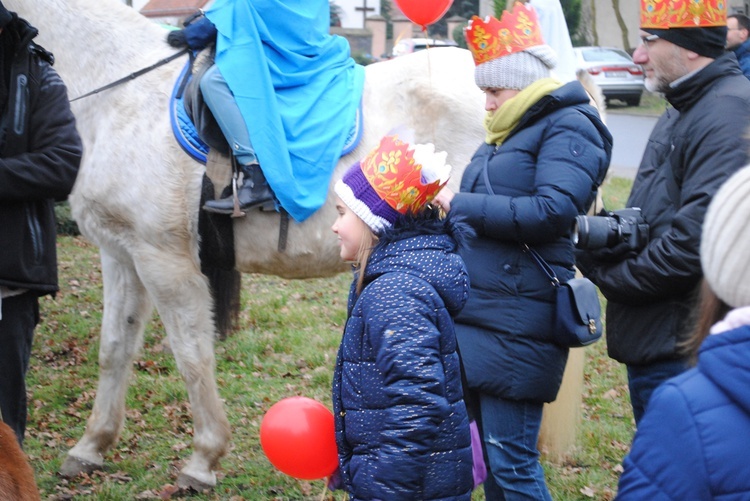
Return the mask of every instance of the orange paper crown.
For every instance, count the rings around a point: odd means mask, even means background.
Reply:
[[[473,55],[475,64],[478,65],[502,56],[522,51],[534,46],[545,45],[535,11],[532,7],[516,2],[512,11],[504,11],[499,22],[495,17],[488,16],[484,20],[474,15],[465,29],[465,37],[467,44]]]
[[[425,184],[422,178],[422,165],[416,163],[413,157],[414,151],[409,148],[409,144],[402,141],[395,135],[390,135],[382,138],[378,147],[372,150],[361,162],[361,169],[368,182],[380,199],[384,200],[389,206],[400,213],[404,214],[410,209],[415,212],[435,197],[447,180],[437,179],[433,182]]]
[[[727,17],[727,5],[726,0],[641,0],[641,28],[661,29],[680,28],[725,26]]]

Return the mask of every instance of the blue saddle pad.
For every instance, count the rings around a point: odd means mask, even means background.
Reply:
[[[170,121],[175,138],[184,151],[197,161],[206,164],[209,147],[199,136],[196,128],[184,107],[182,91],[192,76],[185,74],[192,69],[189,60],[177,79],[170,98]],[[355,120],[348,134],[341,155],[344,156],[351,152],[358,144],[361,138],[363,121],[361,100],[355,116]]]

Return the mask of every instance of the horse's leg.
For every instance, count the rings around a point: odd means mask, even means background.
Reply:
[[[104,297],[104,307],[99,354],[99,380],[94,405],[83,436],[69,452],[60,470],[61,476],[72,477],[84,472],[89,473],[103,467],[103,454],[116,443],[124,424],[125,414],[125,395],[134,357],[141,348],[145,324],[150,319],[153,307],[146,290],[137,275],[132,263],[119,261],[101,250]]]
[[[200,490],[216,486],[215,470],[221,457],[226,454],[231,434],[230,429],[218,391],[215,376],[214,340],[216,335],[212,312],[212,301],[207,281],[195,260],[176,252],[169,252],[166,260],[164,252],[153,249],[140,253],[136,264],[139,274],[150,293],[165,327],[171,348],[182,376],[185,381],[192,411],[194,426],[194,451],[189,461],[182,469],[177,484],[182,488],[190,487]]]

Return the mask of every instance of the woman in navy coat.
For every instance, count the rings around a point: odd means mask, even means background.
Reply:
[[[473,18],[465,33],[476,63],[475,82],[486,93],[485,143],[480,146],[463,175],[459,194],[444,189],[435,199],[444,209],[468,222],[478,235],[461,254],[467,266],[472,284],[470,298],[456,321],[456,331],[470,389],[479,396],[478,417],[490,472],[484,487],[487,500],[550,499],[536,445],[541,424],[543,403],[556,399],[569,349],[557,344],[552,326],[555,307],[553,286],[524,246],[528,245],[541,255],[563,283],[574,276],[574,255],[571,231],[575,218],[589,209],[610,162],[612,138],[578,80],[564,85],[549,77],[556,55],[542,39],[533,9],[517,3],[512,12],[505,12],[502,20]],[[515,45],[509,46],[491,35],[507,29]]]

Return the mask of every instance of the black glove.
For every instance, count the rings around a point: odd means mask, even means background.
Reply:
[[[591,254],[591,251],[579,249],[575,249],[574,253],[575,255],[576,266],[581,273],[582,274],[587,277],[593,272],[597,265]]]
[[[601,262],[612,263],[619,262],[636,257],[639,253],[633,249],[628,242],[622,242],[612,247],[606,247],[591,251],[591,254],[594,260]]]
[[[179,49],[187,47],[188,45],[186,37],[184,30],[173,30],[168,33],[167,38],[167,43],[171,46]]]

